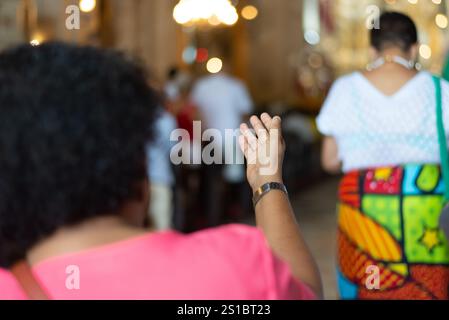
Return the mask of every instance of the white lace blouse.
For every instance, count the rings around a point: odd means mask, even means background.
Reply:
[[[385,95],[370,83],[359,71],[343,77],[335,82],[317,120],[318,129],[322,134],[336,138],[344,172],[359,169],[414,163],[440,163],[440,158],[436,122],[436,108],[435,89],[431,74],[423,71],[419,73],[392,96]],[[447,136],[449,142],[449,83],[444,80],[442,85],[443,99],[443,114]]]

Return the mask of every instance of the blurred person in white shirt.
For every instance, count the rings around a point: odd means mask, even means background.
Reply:
[[[202,124],[202,130],[213,129],[217,130],[222,134],[223,139],[211,142],[216,144],[215,148],[225,151],[230,149],[225,143],[232,143],[232,141],[225,141],[225,130],[229,129],[234,131],[238,129],[240,124],[253,110],[253,102],[247,88],[243,82],[237,79],[226,72],[227,66],[226,64],[221,72],[203,77],[197,81],[192,91],[192,100],[199,110],[203,119]],[[220,224],[224,206],[222,201],[224,192],[224,183],[232,187],[227,189],[237,191],[240,200],[239,207],[245,209],[245,196],[250,194],[244,190],[240,190],[245,179],[245,166],[236,163],[223,165],[217,164],[209,165],[205,166],[204,171],[203,187],[204,193],[204,210],[207,217],[209,226],[214,226]],[[236,154],[241,153],[235,140],[231,149]],[[234,199],[234,197],[229,197],[229,199]]]

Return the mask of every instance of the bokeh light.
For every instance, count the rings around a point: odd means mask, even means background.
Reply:
[[[209,53],[207,49],[205,48],[198,48],[197,51],[196,56],[196,60],[199,64],[200,63],[206,62],[209,56]]]
[[[207,71],[210,73],[215,74],[221,71],[223,67],[223,63],[221,59],[216,57],[212,58],[207,62]]]
[[[189,46],[184,49],[182,56],[183,61],[188,64],[191,64],[196,61],[195,60],[197,56],[197,49],[193,46]]]
[[[232,25],[236,23],[239,17],[236,9],[229,0],[180,0],[173,10],[173,17],[178,24],[181,24],[208,23],[214,26],[221,24],[228,25]]]
[[[254,20],[258,15],[258,10],[255,6],[249,5],[248,5],[244,7],[241,12],[242,17],[247,20]]]
[[[443,14],[437,14],[435,18],[435,21],[438,27],[442,29],[444,29],[448,27],[448,17]]]
[[[429,45],[423,44],[422,44],[419,49],[420,56],[423,58],[427,60],[431,58],[432,56],[432,50]]]
[[[80,0],[79,5],[81,11],[86,13],[91,12],[96,8],[96,0]]]

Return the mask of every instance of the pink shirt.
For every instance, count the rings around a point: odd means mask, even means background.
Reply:
[[[172,300],[262,300],[285,299],[315,299],[314,295],[308,287],[294,280],[288,266],[275,257],[270,250],[262,233],[258,229],[239,225],[232,225],[185,235],[174,232],[153,233],[128,240],[72,254],[52,258],[36,265],[32,271],[53,300],[80,299],[95,300],[99,299]],[[0,299],[26,299],[15,279],[6,271],[0,269]],[[73,289],[74,270],[72,266],[79,271],[79,289]]]

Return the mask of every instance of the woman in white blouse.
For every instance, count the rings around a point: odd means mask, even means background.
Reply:
[[[444,186],[441,176],[439,147],[436,122],[436,99],[434,82],[430,73],[423,71],[418,73],[415,67],[418,50],[418,39],[416,26],[410,18],[400,13],[388,12],[380,16],[380,29],[371,30],[371,40],[373,60],[365,72],[356,72],[341,78],[334,84],[317,120],[319,129],[324,136],[322,163],[325,169],[335,173],[343,171],[345,175],[340,185],[338,209],[338,281],[340,296],[344,299],[449,299],[449,247],[439,225],[439,217],[443,203]],[[449,83],[442,81],[443,111],[447,135],[449,141]]]

